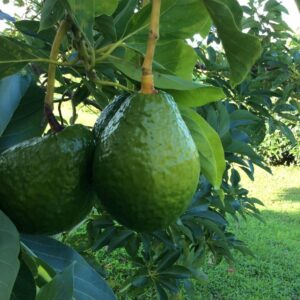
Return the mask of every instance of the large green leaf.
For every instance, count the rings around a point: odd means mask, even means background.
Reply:
[[[68,9],[71,16],[74,22],[78,27],[85,37],[90,43],[92,46],[93,44],[93,30],[95,15],[96,2],[100,2],[101,1],[91,0],[66,0],[69,6]]]
[[[125,57],[121,58],[117,57],[110,57],[108,61],[114,65],[114,66],[128,77],[140,83],[142,77],[141,56],[137,55],[138,54],[131,50],[126,52]],[[155,70],[153,71],[155,87],[159,88],[177,90],[186,90],[199,88],[201,85],[192,81],[183,79],[177,76],[162,73]]]
[[[32,83],[24,95],[21,99],[18,107],[15,111],[10,121],[5,130],[0,138],[0,153],[6,149],[18,143],[36,136],[40,136],[43,132],[46,124],[43,119],[44,105],[44,90],[36,85],[37,84]]]
[[[21,260],[21,265],[19,271],[18,276],[15,282],[13,290],[11,296],[10,300],[36,300],[36,286],[35,281],[33,275],[28,267],[23,260],[22,262]]]
[[[203,0],[212,19],[217,28],[218,34],[221,40],[230,66],[231,74],[231,82],[233,86],[244,80],[253,65],[260,55],[261,53],[261,47],[259,39],[253,36],[241,32],[236,23],[236,18],[232,6],[227,3],[229,1],[213,0]]]
[[[60,20],[63,17],[64,13],[64,7],[62,1],[56,0],[46,0],[43,5],[41,13],[41,18],[39,31],[41,31],[49,28],[55,25],[59,19]]]
[[[89,299],[96,300],[100,299],[111,300],[115,300],[116,298],[110,288],[103,279],[75,250],[51,238],[44,236],[40,236],[22,235],[22,242],[28,247],[41,259],[51,266],[56,272],[61,272],[74,262],[76,262],[74,269],[74,296],[76,300],[84,300]]]
[[[160,34],[161,38],[172,39],[178,39],[191,38],[194,34],[199,33],[203,36],[207,35],[211,25],[211,20],[204,4],[202,0],[166,0],[162,2],[160,21]],[[141,36],[141,40],[145,40],[145,36],[148,32],[151,7],[150,3],[137,13],[133,15],[128,24],[125,35],[131,34],[136,31]]]
[[[20,248],[19,235],[17,230],[14,225],[4,213],[0,209],[0,300],[10,300],[11,293],[16,279],[19,271],[20,263],[18,259]]]
[[[31,81],[30,77],[19,75],[14,75],[4,78],[0,82],[0,96],[1,94],[0,101],[0,136],[2,135],[9,122],[18,106],[22,98],[29,86]]]
[[[72,263],[71,265],[61,272],[54,277],[50,282],[45,285],[40,289],[36,298],[36,300],[71,300],[75,298],[73,298],[74,288],[73,284],[74,272],[74,264],[76,263]]]
[[[213,102],[220,100],[226,96],[221,88],[219,88],[211,86],[203,85],[196,89],[184,91],[174,90],[170,90],[169,92],[174,98],[177,103],[183,106],[192,107],[199,107],[207,104]]]
[[[210,125],[195,111],[189,108],[184,107],[180,106],[180,112],[190,131],[198,149],[199,155],[200,156],[201,170],[204,175],[217,191],[220,187],[222,182],[223,174],[225,170],[225,165],[226,165],[222,143],[218,135]]]
[[[180,77],[187,80],[192,80],[193,76],[193,70],[197,61],[197,55],[193,48],[186,43],[182,40],[173,40],[169,41],[163,41],[158,43],[155,52],[154,63],[156,63],[166,70],[172,74]],[[134,42],[132,39],[127,45],[131,48],[145,55],[146,51],[146,45],[145,41],[141,42]],[[172,49],[172,51],[169,50]]]
[[[99,16],[104,14],[109,16],[113,14],[113,13],[116,9],[118,5],[118,0],[111,0],[107,1],[96,1],[95,4],[95,16]]]
[[[0,36],[0,79],[7,76],[11,75],[17,72],[23,68],[28,62],[34,59],[40,59],[40,53],[38,53],[32,48],[28,45],[17,40],[13,38],[8,37]]]
[[[300,13],[300,0],[295,0],[297,6]]]

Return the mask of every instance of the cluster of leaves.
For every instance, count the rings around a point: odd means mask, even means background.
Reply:
[[[232,248],[246,254],[251,254],[250,250],[228,230],[228,214],[236,218],[250,215],[260,218],[256,205],[263,204],[257,199],[248,197],[248,191],[240,187],[240,176],[238,170],[243,170],[252,180],[254,175],[254,164],[269,170],[253,149],[255,139],[261,139],[258,128],[263,128],[267,121],[272,119],[281,124],[269,111],[274,107],[271,98],[275,93],[266,80],[264,89],[257,93],[257,84],[262,87],[262,80],[252,80],[263,75],[264,68],[258,68],[265,63],[259,60],[247,78],[248,73],[261,53],[259,38],[242,32],[245,22],[242,9],[236,0],[167,0],[162,2],[160,40],[157,46],[153,69],[156,88],[164,90],[173,95],[198,147],[202,168],[199,188],[188,210],[169,228],[149,234],[137,233],[118,224],[100,208],[88,221],[87,232],[90,242],[88,249],[95,251],[104,247],[109,251],[123,247],[136,267],[136,273],[126,283],[122,292],[133,297],[142,297],[150,291],[161,299],[167,299],[172,295],[178,294],[183,286],[191,299],[197,297],[193,294],[192,279],[204,280],[205,276],[201,271],[202,262],[209,256],[217,263],[224,259],[233,262]],[[42,7],[35,6],[38,13],[30,19],[15,21],[13,25],[14,34],[0,35],[0,94],[5,96],[0,98],[0,151],[29,138],[41,135],[45,129],[42,124],[44,86],[51,45],[59,22],[67,15],[72,25],[61,48],[56,77],[58,84],[56,101],[59,107],[64,101],[70,101],[73,108],[73,116],[69,123],[75,123],[77,115],[76,108],[79,104],[91,105],[101,111],[117,95],[139,91],[141,76],[141,65],[145,52],[151,6],[147,1],[127,0],[93,1],[94,5],[72,0],[46,0]],[[51,238],[21,235],[21,243],[15,227],[4,214],[0,212],[1,237],[6,241],[0,245],[0,285],[6,286],[0,292],[1,299],[14,299],[82,299],[115,299],[114,295],[103,279],[72,249]],[[185,41],[196,33],[200,33],[203,38],[208,35],[207,45],[194,50]],[[209,44],[213,42],[222,42],[225,53],[217,53]],[[205,69],[205,76],[194,68],[199,58],[201,70]],[[290,95],[297,87],[293,86],[286,94]],[[3,273],[6,263],[12,267]],[[182,19],[182,10],[189,17]],[[61,113],[62,122],[67,123]],[[271,42],[266,39],[265,46]],[[289,132],[282,124],[284,131]],[[222,102],[215,102],[227,98]]]
[[[262,48],[262,54],[253,66],[246,79],[240,84],[233,88],[229,82],[229,74],[230,68],[223,51],[220,50],[220,39],[214,30],[209,34],[208,38],[200,43],[197,52],[201,60],[196,69],[196,76],[216,86],[222,87],[229,101],[237,107],[248,111],[244,126],[244,140],[257,150],[269,162],[279,163],[281,156],[283,161],[296,159],[299,148],[299,139],[295,138],[300,119],[299,77],[300,73],[300,40],[283,20],[282,15],[288,13],[285,7],[277,0],[251,0],[243,8],[246,17],[242,23],[242,29],[257,37],[261,40]]]

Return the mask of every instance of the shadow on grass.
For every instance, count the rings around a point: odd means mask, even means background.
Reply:
[[[277,197],[284,201],[299,202],[300,202],[300,187],[298,188],[290,188],[282,189],[277,195]],[[299,181],[300,183],[300,179],[299,177]]]

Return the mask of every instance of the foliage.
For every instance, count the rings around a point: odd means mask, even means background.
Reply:
[[[193,296],[192,281],[206,279],[200,268],[209,254],[216,264],[224,259],[232,264],[234,259],[232,249],[251,255],[251,251],[229,230],[228,215],[237,220],[249,215],[261,219],[257,206],[262,204],[260,200],[248,196],[248,191],[240,185],[240,170],[244,171],[250,178],[254,178],[254,164],[270,171],[254,149],[264,138],[266,125],[278,128],[292,140],[291,130],[280,119],[299,120],[296,113],[299,71],[297,42],[290,32],[277,36],[279,30],[288,30],[281,19],[281,13],[285,8],[275,0],[250,2],[249,7],[243,7],[249,17],[244,20],[242,9],[236,0],[221,1],[217,0],[165,0],[162,5],[160,38],[155,55],[154,74],[156,88],[162,89],[173,95],[197,144],[203,170],[198,189],[188,210],[169,228],[148,234],[137,233],[116,223],[101,207],[97,207],[86,222],[89,241],[84,250],[87,254],[105,247],[109,253],[119,248],[125,249],[135,267],[135,274],[129,277],[120,294],[143,298],[147,293],[165,299],[180,293],[182,286],[192,300]],[[50,50],[57,26],[67,12],[67,19],[72,25],[60,49],[60,56],[58,61],[56,98],[60,120],[65,124],[73,124],[78,119],[77,107],[82,104],[102,110],[117,95],[130,93],[139,90],[141,77],[141,62],[144,56],[151,6],[145,1],[95,1],[94,5],[87,5],[87,1],[59,0],[46,0],[41,7],[32,0],[36,13],[27,19],[13,22],[13,32],[0,35],[0,75],[2,79],[1,89],[5,89],[4,81],[13,80],[15,89],[21,91],[17,97],[13,92],[0,99],[13,117],[3,121],[0,143],[2,149],[42,133],[44,127],[32,120],[43,110],[37,103],[29,107],[37,109],[28,113],[28,121],[24,112],[32,95],[16,74],[25,74],[36,94],[36,102],[44,91],[47,64],[54,62],[49,60]],[[7,286],[15,285],[13,293],[20,293],[20,283],[27,278],[31,291],[25,300],[34,299],[37,286],[37,299],[70,299],[72,295],[84,300],[84,293],[92,299],[99,299],[104,292],[107,300],[116,298],[107,284],[74,250],[51,238],[21,235],[20,267],[18,278],[12,277]],[[184,40],[192,37],[199,32],[206,42],[194,51]],[[61,105],[68,100],[73,108],[71,120],[65,120]],[[257,22],[257,5],[263,3],[270,16]],[[31,125],[26,135],[19,131],[17,121],[19,117]],[[286,48],[284,41],[288,37],[295,43],[295,49]],[[275,52],[280,55],[280,60],[273,56],[273,38],[279,47]],[[214,49],[212,43],[219,45],[221,41],[225,52]],[[92,285],[80,284],[80,280],[88,280]],[[242,28],[248,28],[250,34],[243,33]],[[188,17],[182,19],[182,10]],[[291,54],[290,60],[280,61],[287,58]],[[215,102],[225,97],[223,102]],[[8,295],[2,300],[10,300]],[[18,139],[13,139],[16,132]],[[0,230],[0,238],[4,237]]]

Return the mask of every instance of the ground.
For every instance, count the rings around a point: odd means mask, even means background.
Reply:
[[[235,266],[230,269],[225,262],[216,267],[206,265],[205,270],[208,275],[208,282],[198,287],[199,299],[229,299],[233,300],[268,299],[289,299],[293,300],[300,299],[300,167],[278,167],[273,169],[273,177],[265,172],[258,169],[255,178],[255,183],[243,178],[242,184],[249,190],[251,195],[260,199],[266,204],[262,209],[262,216],[266,223],[264,224],[252,218],[245,222],[232,226],[232,230],[236,233],[239,239],[246,241],[256,257],[254,258],[237,255]]]

